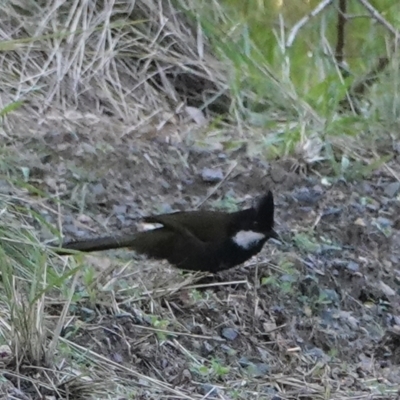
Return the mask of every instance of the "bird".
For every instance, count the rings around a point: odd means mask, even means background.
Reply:
[[[67,242],[62,244],[57,250],[58,254],[68,254],[68,250],[87,252],[101,251],[120,248],[129,248],[152,259],[165,260],[179,269],[215,273],[232,268],[243,263],[260,252],[266,242],[271,238],[280,239],[274,228],[274,200],[272,192],[269,191],[263,195],[249,208],[234,212],[228,212],[204,210],[184,211],[144,217],[142,222],[159,225],[156,229],[119,236],[112,236]]]

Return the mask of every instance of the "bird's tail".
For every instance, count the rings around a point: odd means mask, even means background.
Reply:
[[[106,250],[122,248],[129,248],[140,254],[145,254],[150,257],[159,259],[168,258],[169,255],[176,242],[174,233],[168,231],[163,228],[156,229],[145,232],[138,232],[134,234],[119,236],[113,236],[75,241],[65,243],[55,251],[61,255],[71,254],[70,250],[85,252],[105,251]]]
[[[91,252],[122,248],[126,247],[130,247],[135,240],[136,235],[126,235],[120,237],[114,236],[110,236],[106,237],[89,239],[67,242],[62,244],[61,248],[57,249],[57,254],[65,254],[69,253],[68,250],[72,250],[84,252]]]

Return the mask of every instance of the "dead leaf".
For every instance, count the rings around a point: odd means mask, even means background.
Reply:
[[[356,225],[365,227],[366,226],[365,221],[361,218],[357,218],[355,222],[353,223]]]
[[[200,109],[195,107],[188,106],[184,108],[186,112],[189,116],[197,125],[202,126],[206,125],[207,124],[207,120],[203,113]]]

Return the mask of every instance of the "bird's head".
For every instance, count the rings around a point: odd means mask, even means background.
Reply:
[[[256,201],[252,208],[248,209],[246,214],[241,218],[240,225],[233,238],[234,242],[241,247],[247,249],[257,245],[261,242],[263,243],[270,238],[279,239],[279,236],[273,228],[274,226],[274,201],[272,192],[268,190],[268,193],[264,195]]]

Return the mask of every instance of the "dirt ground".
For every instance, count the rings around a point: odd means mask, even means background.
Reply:
[[[261,158],[249,157],[244,147],[232,152],[221,150],[211,151],[179,144],[170,145],[156,140],[98,139],[93,136],[59,131],[47,131],[41,136],[25,138],[14,145],[30,170],[30,184],[62,200],[61,218],[51,211],[57,207],[48,199],[36,206],[49,223],[61,229],[66,238],[93,237],[106,234],[131,231],[142,215],[198,207],[231,209],[251,204],[253,198],[269,188],[274,191],[276,206],[276,228],[283,238],[282,243],[269,242],[257,258],[244,265],[222,273],[208,284],[196,286],[197,276],[184,274],[164,263],[145,260],[126,250],[111,251],[86,257],[87,264],[96,271],[96,292],[94,298],[82,298],[71,312],[75,320],[67,330],[69,340],[110,360],[110,369],[114,363],[126,367],[126,374],[120,374],[121,382],[132,382],[132,398],[185,398],[172,392],[177,388],[189,398],[341,399],[396,398],[400,380],[400,209],[398,197],[400,190],[396,165],[384,166],[363,181],[347,182],[343,179],[329,184],[316,167],[304,174],[294,169],[291,160],[267,162]],[[154,389],[144,376],[163,382],[170,390],[163,393]],[[46,242],[55,236],[41,226],[41,239]]]

